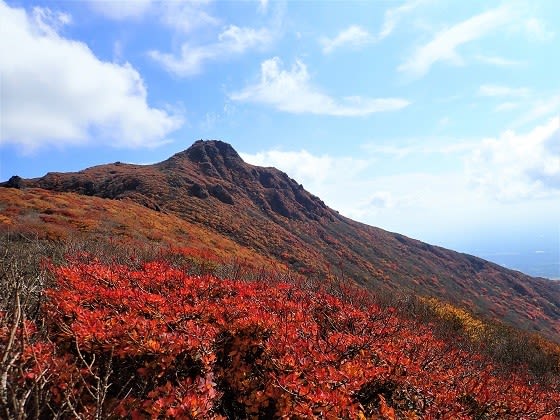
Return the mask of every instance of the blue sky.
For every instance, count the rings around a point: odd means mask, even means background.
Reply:
[[[0,1],[0,71],[1,75],[0,144],[0,181],[15,174],[33,178],[51,171],[70,171],[114,161],[154,163],[190,146],[196,139],[220,139],[231,143],[249,163],[281,168],[339,212],[363,222],[451,248],[485,255],[511,253],[521,242],[527,253],[556,255],[554,265],[560,260],[560,2],[543,0],[471,2],[424,0],[354,2],[270,1],[60,1]]]

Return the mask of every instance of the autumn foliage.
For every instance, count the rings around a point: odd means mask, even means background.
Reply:
[[[258,281],[222,279],[209,275],[193,275],[162,260],[132,265],[107,264],[86,255],[77,255],[64,265],[49,265],[55,284],[46,291],[41,310],[44,326],[3,312],[0,327],[0,356],[13,362],[1,365],[7,380],[0,395],[9,415],[14,403],[21,400],[26,416],[100,418],[122,417],[137,418],[373,418],[396,419],[444,418],[455,419],[556,419],[560,414],[560,390],[557,383],[544,387],[532,384],[521,374],[500,375],[485,357],[462,350],[449,341],[435,337],[429,325],[403,318],[396,310],[353,299],[339,299],[321,288],[263,278]]]

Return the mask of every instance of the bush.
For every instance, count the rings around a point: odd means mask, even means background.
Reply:
[[[46,265],[54,277],[41,302],[41,314],[35,323],[28,321],[16,294],[15,312],[3,313],[0,340],[3,357],[1,369],[7,380],[0,391],[5,417],[54,416],[87,418],[130,417],[230,418],[269,417],[403,418],[442,417],[455,418],[554,418],[560,405],[560,390],[530,385],[523,375],[500,376],[486,357],[456,348],[450,343],[435,337],[428,327],[404,318],[393,309],[362,303],[360,308],[324,292],[305,289],[293,283],[251,282],[191,274],[162,260],[127,265],[106,263],[80,254],[63,265]]]

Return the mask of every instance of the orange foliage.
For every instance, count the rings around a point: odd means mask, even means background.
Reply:
[[[81,259],[62,267],[50,267],[57,278],[56,287],[47,291],[48,300],[43,309],[46,314],[47,336],[40,336],[30,325],[27,334],[31,337],[19,359],[24,377],[9,380],[29,382],[42,375],[50,380],[50,406],[55,409],[71,404],[76,413],[92,418],[98,409],[111,415],[135,418],[269,418],[282,416],[300,418],[465,418],[543,418],[560,415],[560,391],[531,385],[520,375],[499,376],[483,357],[454,348],[452,344],[436,338],[427,327],[402,318],[396,312],[373,305],[357,308],[324,292],[307,290],[293,284],[223,280],[210,276],[192,276],[163,262],[147,262],[139,269],[116,265],[109,266],[97,261],[85,263]],[[111,374],[101,408],[92,391],[106,372]],[[6,331],[0,331],[0,344],[6,341]]]
[[[185,248],[191,251],[196,250],[203,256],[208,256],[210,252],[221,259],[230,258],[250,259],[255,265],[270,265],[272,260],[261,255],[254,251],[210,230],[172,215],[154,211],[128,200],[112,200],[70,193],[61,193],[35,188],[23,190],[0,188],[0,231],[19,233],[43,239],[64,240],[75,237],[80,234],[113,240],[133,247],[153,243],[174,248]]]

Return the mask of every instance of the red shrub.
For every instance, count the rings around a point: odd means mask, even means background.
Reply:
[[[520,376],[499,377],[482,357],[456,349],[449,343],[435,338],[427,327],[400,318],[396,312],[373,306],[359,309],[326,293],[308,291],[294,285],[222,280],[209,276],[191,276],[162,262],[145,263],[141,269],[76,261],[68,266],[52,268],[57,278],[57,287],[46,292],[49,298],[45,308],[48,335],[28,340],[19,362],[25,375],[19,381],[32,381],[42,372],[48,372],[50,392],[48,403],[53,409],[92,417],[97,413],[133,417],[230,418],[295,416],[300,417],[356,418],[548,418],[559,415],[560,391],[531,386]],[[0,343],[6,342],[7,333],[1,330]]]

